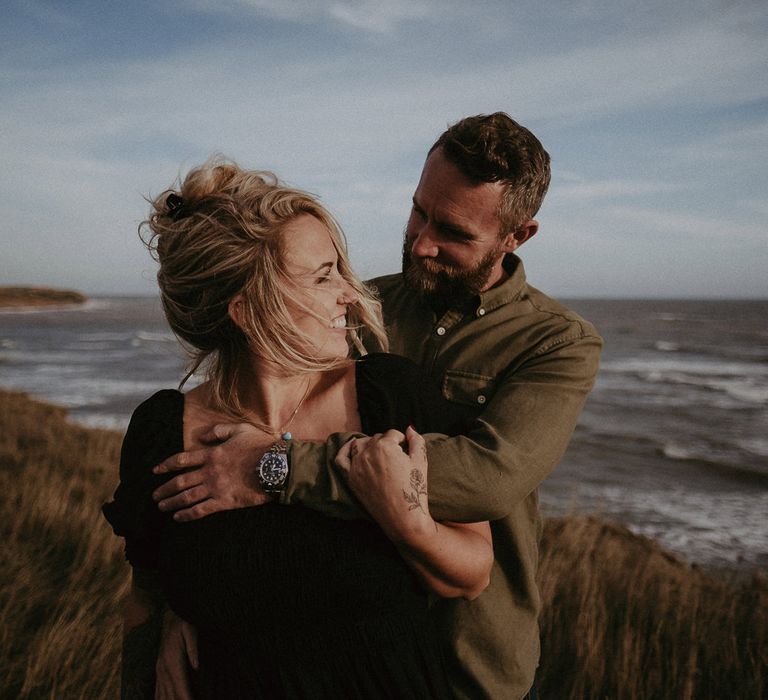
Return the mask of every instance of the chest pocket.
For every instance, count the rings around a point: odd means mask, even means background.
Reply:
[[[482,410],[493,395],[493,377],[456,370],[447,370],[443,380],[442,389],[443,397],[452,402]]]

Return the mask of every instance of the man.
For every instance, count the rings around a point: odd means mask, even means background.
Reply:
[[[430,509],[436,520],[491,521],[495,557],[490,586],[476,600],[439,600],[434,612],[446,647],[451,684],[458,698],[524,698],[532,685],[539,656],[538,616],[540,601],[535,579],[540,529],[537,488],[562,456],[597,372],[601,341],[592,325],[527,284],[522,264],[514,252],[538,231],[536,215],[549,185],[549,156],[533,134],[503,113],[465,118],[447,130],[430,150],[414,196],[403,248],[403,273],[373,280],[381,295],[392,351],[411,358],[441,385],[445,398],[454,403],[467,429],[463,436],[428,435]],[[265,496],[252,485],[264,439],[246,428],[219,428],[216,437],[228,439],[222,446],[170,460],[161,470],[204,465],[197,472],[174,479],[156,493],[163,509],[184,508],[179,519],[200,517],[216,510],[263,502]],[[342,471],[334,460],[346,436],[334,436],[324,445],[294,441],[290,448],[290,472],[279,479],[281,503],[300,503],[343,518],[360,512],[346,488]],[[349,461],[349,450],[343,450],[338,463]],[[194,499],[184,493],[194,486]]]

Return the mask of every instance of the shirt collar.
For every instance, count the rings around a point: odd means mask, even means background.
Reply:
[[[508,253],[502,263],[507,276],[505,280],[488,290],[477,295],[460,300],[455,300],[450,303],[446,303],[442,300],[435,300],[430,303],[430,308],[438,319],[450,311],[462,314],[474,314],[480,316],[518,298],[522,293],[526,283],[526,278],[522,261],[516,254]]]
[[[503,266],[508,276],[503,282],[479,294],[477,298],[478,303],[477,310],[483,309],[487,312],[519,298],[523,292],[526,282],[526,277],[522,260],[516,254],[510,253],[505,256]]]

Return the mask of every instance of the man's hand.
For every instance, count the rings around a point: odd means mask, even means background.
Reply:
[[[261,456],[272,443],[271,437],[248,424],[219,424],[199,439],[210,447],[177,454],[169,458],[154,468],[154,473],[160,474],[183,470],[190,470],[169,480],[153,493],[153,497],[162,511],[175,511],[173,518],[178,521],[189,521],[201,518],[215,512],[263,504],[271,500],[260,488],[256,475],[256,467]]]
[[[189,670],[198,668],[197,635],[195,628],[168,609],[163,616],[162,637],[156,667],[155,700],[192,700]]]

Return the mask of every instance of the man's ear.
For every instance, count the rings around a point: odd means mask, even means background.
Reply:
[[[504,253],[511,253],[536,234],[539,226],[537,221],[533,220],[529,220],[519,227],[514,231],[506,236]]]
[[[243,330],[244,321],[243,316],[244,297],[242,293],[239,293],[231,299],[228,305],[228,314],[230,318],[237,327]]]

